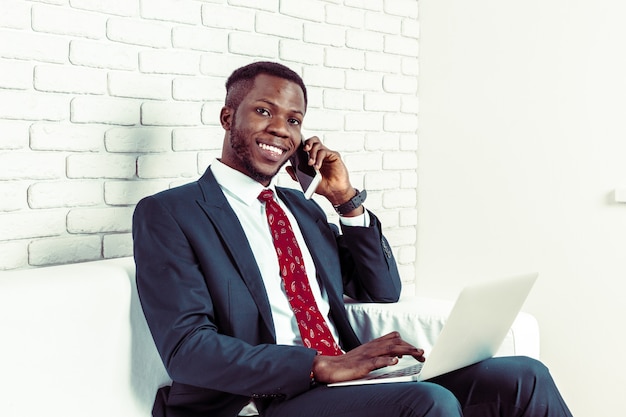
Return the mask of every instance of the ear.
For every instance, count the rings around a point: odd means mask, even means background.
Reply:
[[[220,115],[220,122],[224,130],[229,131],[231,128],[232,117],[233,113],[233,109],[229,107],[225,106],[221,108]]]
[[[294,168],[290,165],[286,165],[285,167],[286,171],[294,181],[298,181],[297,177],[296,177]]]

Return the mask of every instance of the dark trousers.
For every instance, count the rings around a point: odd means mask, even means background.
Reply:
[[[328,388],[322,385],[288,401],[272,403],[261,413],[262,417],[405,417],[453,417],[457,416],[476,417],[571,417],[571,413],[564,402],[548,370],[541,362],[525,357],[504,357],[490,359],[433,379],[427,382],[383,384]]]

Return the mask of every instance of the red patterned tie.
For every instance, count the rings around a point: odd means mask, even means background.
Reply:
[[[334,356],[341,355],[342,353],[329,329],[327,324],[319,310],[310,287],[301,252],[290,223],[285,213],[273,198],[273,190],[263,190],[258,197],[265,205],[265,210],[279,262],[280,270],[288,300],[296,318],[302,340],[305,346],[317,350],[320,355]]]

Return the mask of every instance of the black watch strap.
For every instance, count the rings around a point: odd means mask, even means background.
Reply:
[[[355,189],[357,193],[353,198],[348,201],[344,203],[339,205],[333,206],[335,210],[339,215],[343,215],[347,214],[361,206],[366,199],[367,195],[366,190],[360,191],[357,189]]]

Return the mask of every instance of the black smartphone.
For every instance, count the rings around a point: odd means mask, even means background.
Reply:
[[[290,162],[295,172],[296,177],[304,193],[305,198],[310,199],[314,193],[322,178],[319,170],[308,164],[309,155],[304,149],[304,139],[297,150],[290,158]]]

